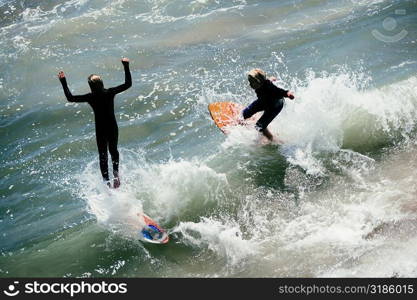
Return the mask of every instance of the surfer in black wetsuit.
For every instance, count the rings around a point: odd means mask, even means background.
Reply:
[[[129,68],[129,61],[126,57],[121,60],[124,67],[125,77],[125,83],[109,89],[105,89],[100,76],[93,74],[88,77],[88,82],[92,92],[84,95],[73,95],[68,88],[65,75],[63,71],[59,72],[58,77],[63,87],[66,98],[70,102],[88,102],[94,111],[95,120],[96,138],[99,155],[100,167],[101,173],[103,178],[110,187],[108,167],[108,156],[107,151],[109,151],[111,156],[113,167],[113,174],[114,178],[113,183],[114,188],[120,187],[119,170],[119,153],[117,149],[118,137],[118,127],[114,112],[114,99],[115,95],[128,89],[132,84],[131,74]]]
[[[271,141],[273,141],[273,136],[267,127],[280,112],[282,110],[284,103],[284,96],[291,99],[295,98],[292,92],[280,88],[271,83],[277,79],[273,77],[269,79],[266,76],[265,72],[260,69],[253,69],[248,74],[248,79],[251,87],[254,89],[258,99],[253,102],[243,110],[243,118],[248,119],[256,113],[261,111],[265,111],[257,122],[255,128]]]

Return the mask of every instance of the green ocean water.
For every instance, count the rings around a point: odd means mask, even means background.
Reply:
[[[417,1],[258,1],[108,0],[28,1],[0,0],[0,277],[324,277],[417,277],[416,127],[417,113]],[[122,187],[118,190],[109,190],[100,179],[92,110],[88,105],[67,103],[56,74],[64,69],[71,90],[76,94],[88,93],[87,77],[92,73],[101,74],[106,87],[123,83],[122,56],[130,57],[133,87],[115,98],[115,110],[118,123]],[[236,128],[226,137],[215,127],[206,106],[213,101],[233,101],[245,105],[256,99],[246,80],[246,72],[257,66],[278,79],[277,85],[294,91],[296,100],[286,100],[284,109],[270,125],[271,131],[285,141],[284,145],[263,145],[255,129]],[[136,213],[144,211],[170,232],[170,242],[164,246],[144,244],[137,240]]]

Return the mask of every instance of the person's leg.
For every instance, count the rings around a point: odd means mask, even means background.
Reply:
[[[243,118],[246,119],[250,118],[251,117],[256,113],[260,111],[264,110],[264,108],[262,104],[259,100],[256,100],[253,102],[242,111]]]
[[[114,183],[114,188],[118,188],[120,186],[119,171],[119,153],[117,148],[118,140],[118,129],[116,126],[112,131],[110,136],[109,137],[109,150],[112,160],[113,169]]]
[[[266,128],[280,112],[282,110],[283,106],[283,100],[281,99],[275,103],[271,106],[265,109],[265,112],[257,122],[256,125],[256,129],[261,132],[262,132],[264,136],[268,138],[271,141],[273,141],[273,136],[271,132]]]
[[[107,142],[105,135],[98,132],[96,132],[96,138],[99,156],[99,158],[100,170],[104,181],[109,181],[108,166]]]
[[[268,138],[268,140],[272,142],[274,140],[274,136],[272,134],[269,130],[268,128],[265,128],[261,131],[264,136]]]

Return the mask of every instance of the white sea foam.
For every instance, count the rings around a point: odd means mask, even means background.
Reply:
[[[337,152],[344,148],[366,147],[367,144],[380,143],[398,135],[408,136],[412,131],[417,117],[417,93],[414,87],[417,83],[417,78],[412,77],[404,81],[380,88],[371,88],[363,89],[357,86],[357,78],[347,75],[335,75],[319,76],[315,75],[308,77],[306,83],[295,87],[296,100],[287,99],[282,111],[269,127],[274,134],[284,141],[281,151],[292,164],[298,165],[312,174],[322,174],[324,170],[320,161],[315,158],[316,154],[327,152]],[[262,140],[257,133],[249,128],[237,128],[232,130],[222,145],[226,148],[245,145],[249,146],[262,145]]]
[[[218,256],[226,259],[226,268],[235,267],[245,259],[257,253],[257,247],[256,242],[243,238],[243,234],[238,224],[231,221],[227,222],[213,219],[214,218],[201,218],[200,222],[182,222],[175,228],[174,232],[181,233],[183,242],[192,246],[195,247],[207,248],[216,253]]]
[[[94,215],[99,223],[117,231],[122,230],[122,234],[132,235],[137,228],[138,219],[136,214],[144,212],[163,225],[179,218],[203,213],[208,208],[222,199],[222,189],[227,189],[227,181],[224,174],[219,174],[201,162],[183,161],[169,161],[165,163],[155,164],[145,162],[140,153],[130,150],[122,150],[121,160],[123,163],[121,169],[121,187],[116,190],[110,189],[103,183],[97,175],[97,162],[91,162],[80,176],[82,198],[86,200],[89,212]],[[133,227],[133,231],[127,229]]]

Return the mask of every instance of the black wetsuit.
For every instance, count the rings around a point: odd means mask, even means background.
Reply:
[[[118,137],[118,127],[114,112],[114,99],[115,95],[126,90],[132,85],[132,81],[128,63],[124,62],[125,82],[124,84],[108,89],[100,88],[95,90],[91,84],[92,92],[84,95],[72,95],[67,85],[65,77],[60,79],[66,97],[69,102],[88,102],[93,109],[95,118],[96,139],[99,155],[100,165],[100,169],[104,180],[109,181],[108,162],[108,157],[107,150],[109,151],[112,159],[113,167],[113,173],[114,177],[118,177],[119,157],[119,153],[117,149]]]
[[[258,99],[253,102],[247,107],[243,111],[243,115],[244,119],[250,118],[252,116],[257,112],[264,111],[263,115],[259,119],[256,124],[256,129],[259,131],[263,131],[281,111],[283,107],[284,103],[284,97],[287,97],[288,90],[281,89],[273,84],[270,80],[266,80],[263,85],[259,88],[255,90],[257,95]]]

